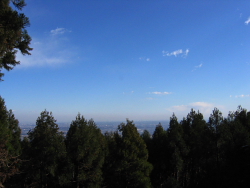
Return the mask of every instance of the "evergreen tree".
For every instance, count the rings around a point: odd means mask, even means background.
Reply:
[[[105,141],[103,136],[100,130],[92,119],[88,121],[82,116],[79,113],[75,119],[71,124],[68,132],[66,138],[67,153],[72,164],[72,170],[69,172],[71,173],[72,185],[71,187],[77,187],[75,188],[84,187],[100,187],[102,180],[102,168],[104,161],[104,155]]]
[[[245,123],[248,123],[244,120],[247,120],[247,111],[239,107],[236,112],[230,112],[227,117],[219,127],[218,130],[220,134],[220,146],[221,168],[221,172],[222,176],[220,185],[224,187],[250,187],[249,175],[250,176],[249,166],[250,166],[249,160],[250,154],[249,150],[250,142],[250,135],[248,131],[248,128]]]
[[[150,151],[149,152],[149,162],[152,163],[153,167],[154,167],[152,172],[151,175],[151,180],[154,187],[165,187],[167,182],[168,172],[168,168],[167,164],[169,160],[169,154],[167,148],[167,133],[163,128],[161,124],[159,123],[156,127],[156,128],[152,136],[152,147]]]
[[[20,161],[19,156],[21,152],[20,138],[21,130],[18,124],[19,124],[18,120],[15,117],[11,110],[8,111],[5,105],[4,99],[0,97],[0,186],[1,186],[5,183],[7,179],[16,174],[19,170]]]
[[[199,187],[203,181],[206,176],[207,172],[206,168],[210,165],[208,165],[209,159],[212,155],[212,151],[211,132],[207,124],[202,115],[199,111],[195,112],[192,108],[190,112],[185,120],[185,117],[181,123],[183,127],[184,133],[184,139],[188,150],[188,154],[185,160],[184,172],[185,172],[184,176],[185,178],[183,183],[185,187]]]
[[[115,132],[112,137],[108,137],[114,141],[115,142],[109,142],[114,144],[116,151],[111,152],[110,154],[116,153],[114,157],[110,156],[116,161],[113,161],[111,166],[109,166],[109,170],[110,176],[113,176],[113,180],[109,181],[105,181],[108,187],[119,187],[123,188],[132,187],[151,187],[150,178],[149,176],[152,169],[152,165],[147,161],[148,157],[148,152],[145,144],[143,140],[137,130],[137,129],[132,121],[127,120],[127,124],[123,123],[118,126],[118,131],[120,132]]]
[[[180,187],[183,181],[184,157],[185,158],[186,156],[188,151],[187,150],[185,142],[183,138],[183,131],[182,127],[178,122],[177,118],[174,113],[170,118],[169,129],[168,127],[167,134],[168,132],[167,143],[168,153],[170,154],[170,158],[168,162],[168,172],[169,170],[168,177],[168,184],[172,185],[167,187]]]
[[[145,143],[147,147],[148,151],[151,150],[152,137],[148,130],[144,130],[142,134],[141,135],[141,136]]]
[[[3,75],[5,75],[1,71],[3,69],[10,70],[14,68],[14,66],[18,65],[20,62],[16,60],[16,54],[18,50],[24,55],[30,55],[30,51],[33,49],[29,47],[31,41],[31,37],[28,34],[26,27],[29,26],[29,20],[23,13],[19,13],[25,5],[25,0],[1,0],[0,2],[0,82]],[[11,2],[17,10],[15,10],[10,6]]]
[[[38,118],[36,122],[36,127],[28,133],[29,143],[30,141],[30,146],[27,151],[28,157],[29,173],[27,179],[31,181],[31,187],[58,187],[65,182],[65,173],[59,164],[66,159],[66,150],[64,142],[64,138],[63,133],[59,131],[59,128],[51,112],[44,110]]]
[[[206,187],[218,187],[221,180],[221,174],[222,176],[221,169],[221,162],[222,160],[220,154],[220,144],[221,146],[220,139],[220,130],[219,132],[220,127],[223,123],[224,119],[221,112],[216,108],[214,108],[214,109],[210,115],[208,122],[208,126],[210,130],[211,135],[211,139],[210,142],[212,143],[210,152],[211,154],[209,161],[209,166],[207,169],[207,177],[205,181],[204,179],[204,185],[205,183]]]

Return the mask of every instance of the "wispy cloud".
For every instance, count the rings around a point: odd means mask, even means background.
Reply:
[[[135,91],[131,91],[129,92],[123,92],[123,95],[128,95],[131,94],[129,95],[134,94]]]
[[[239,98],[250,97],[249,93],[248,95],[241,94],[243,95],[236,95],[235,98]],[[232,97],[232,95],[229,96]]]
[[[198,107],[206,108],[209,107],[213,107],[213,104],[204,102],[193,102],[195,103],[190,103],[191,106]]]
[[[250,22],[250,16],[245,22],[245,23],[247,26]]]
[[[186,105],[181,105],[173,106],[167,109],[169,111],[172,113],[172,112],[177,113],[184,114],[182,115],[189,113],[190,110],[193,109],[196,111],[198,111],[199,110],[203,115],[208,117],[211,113],[215,106],[215,105],[210,103],[204,102],[192,102],[194,103],[190,103]],[[218,107],[222,107],[222,108],[224,107],[220,106]]]
[[[189,49],[186,49],[185,54],[184,52],[183,57],[187,57],[188,53],[189,53]]]
[[[72,62],[74,61],[77,56],[77,52],[73,49],[71,45],[64,45],[70,40],[65,40],[65,36],[63,39],[59,37],[48,36],[45,38],[39,39],[33,38],[33,40],[31,46],[33,49],[31,52],[32,55],[28,56],[24,56],[20,53],[17,53],[17,60],[21,62],[20,66],[16,67],[23,68],[21,67],[50,66],[57,66],[61,64]]]
[[[176,57],[181,54],[184,55],[181,57],[187,57],[188,53],[189,53],[189,49],[186,49],[185,51],[181,49],[179,49],[172,52],[170,52],[163,50],[162,52],[164,57],[165,56],[175,56]]]
[[[71,31],[64,28],[57,28],[55,29],[50,31],[51,35],[56,35],[63,34],[67,32],[71,32]]]
[[[147,100],[154,100],[156,98],[149,97],[147,98],[145,99]]]
[[[153,92],[149,92],[149,94],[162,95],[168,95],[173,93],[169,92],[160,92],[157,91]]]
[[[201,68],[203,64],[202,63],[197,66],[194,67],[196,68]]]
[[[192,72],[202,67],[204,65],[202,63],[194,67],[194,70],[193,68]]]
[[[150,61],[150,58],[140,57],[139,60],[146,61]]]

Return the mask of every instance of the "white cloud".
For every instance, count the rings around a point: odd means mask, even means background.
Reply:
[[[236,95],[235,98],[239,98],[250,97],[250,95],[246,95],[242,94],[243,95]],[[231,96],[231,95],[230,94],[230,96]]]
[[[157,91],[153,92],[149,92],[149,94],[163,95],[167,95],[172,93],[170,92],[160,92]]]
[[[139,60],[148,61],[150,61],[150,58],[140,57]]]
[[[202,63],[199,65],[194,67],[197,68],[201,68],[203,64]]]
[[[184,51],[181,49],[179,49],[172,52],[170,52],[163,50],[162,52],[164,57],[165,56],[170,56],[174,55],[176,58],[179,54],[183,54],[182,58],[183,57],[187,57],[188,53],[190,52],[189,49],[187,49]]]
[[[33,39],[31,46],[33,49],[31,52],[32,55],[24,56],[19,52],[17,54],[16,58],[19,62],[20,60],[20,65],[16,67],[18,68],[40,66],[55,66],[66,63],[73,62],[75,59],[76,55],[76,51],[69,45],[65,45],[68,41],[64,39],[62,40],[59,38],[48,36],[47,38],[39,39]]]
[[[191,50],[187,49],[186,50],[183,56],[186,57],[187,57],[187,56],[190,51]]]
[[[209,107],[213,107],[213,104],[208,103],[204,102],[193,102],[195,103],[190,103],[191,106],[198,107],[206,108]]]
[[[196,66],[195,67],[192,71],[192,72],[199,68],[201,68],[203,64],[202,63]]]
[[[250,16],[245,22],[245,23],[247,26],[250,22]]]
[[[167,109],[169,111],[172,113],[173,111],[175,114],[179,114],[178,113],[184,116],[185,116],[189,113],[191,109],[195,109],[193,110],[198,111],[204,115],[204,116],[209,117],[213,110],[215,106],[215,105],[210,103],[204,102],[194,102],[186,105],[183,105],[173,106]],[[221,106],[216,106],[218,107],[224,108]]]
[[[181,105],[177,106],[172,106],[171,108],[167,109],[168,111],[175,112],[175,113],[181,111],[185,111],[190,110],[188,106],[189,105]]]
[[[72,32],[64,28],[57,28],[55,29],[50,31],[50,32],[52,35],[56,35],[63,34],[67,32]]]
[[[163,56],[170,56],[174,55],[175,57],[180,54],[183,53],[182,49],[181,49],[174,51],[170,53],[167,51],[162,50],[164,51],[162,52],[163,54]]]

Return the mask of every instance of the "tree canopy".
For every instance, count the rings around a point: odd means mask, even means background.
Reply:
[[[21,63],[16,60],[16,55],[18,51],[23,55],[30,55],[30,51],[33,49],[30,46],[31,38],[28,34],[26,29],[30,24],[29,19],[24,14],[20,12],[25,5],[26,5],[25,0],[1,0],[0,3],[0,80],[1,82],[4,75],[2,72],[2,68],[8,71],[13,69],[17,65]]]
[[[156,125],[155,130],[152,135],[146,130],[140,135],[133,121],[119,124],[116,132],[107,132],[103,135],[100,130],[92,119],[88,121],[79,114],[71,124],[66,136],[60,130],[51,112],[43,111],[37,119],[36,125],[21,142],[20,137],[20,129],[12,111],[6,108],[4,101],[0,96],[0,187],[94,187],[136,187],[134,188],[145,187],[196,188],[223,187],[250,187],[250,172],[250,112],[240,106],[235,112],[231,112],[224,118],[219,110],[215,108],[206,123],[202,114],[192,109],[185,118],[179,122],[174,113],[170,118],[169,127],[165,130],[161,124]]]

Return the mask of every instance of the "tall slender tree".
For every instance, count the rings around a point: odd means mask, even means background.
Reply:
[[[92,119],[88,121],[82,116],[78,114],[75,120],[71,123],[69,130],[67,134],[66,139],[67,152],[72,165],[72,169],[70,172],[71,174],[72,186],[77,188],[82,187],[99,187],[102,183],[102,168],[104,161],[104,155],[105,141],[103,136],[100,130]]]
[[[19,170],[20,160],[19,156],[21,153],[21,146],[20,139],[21,129],[20,129],[18,120],[15,117],[11,110],[8,111],[5,105],[4,99],[0,97],[0,186],[1,186],[5,183],[7,179],[16,174]]]
[[[36,122],[36,127],[28,133],[28,137],[30,142],[30,145],[28,153],[29,155],[27,160],[29,160],[29,175],[27,178],[31,179],[32,184],[28,186],[35,187],[42,187],[40,188],[49,187],[58,187],[63,183],[65,183],[64,174],[66,172],[62,172],[59,165],[61,161],[65,160],[66,154],[66,150],[64,142],[64,138],[63,133],[59,131],[59,128],[51,112],[44,110],[38,118]]]
[[[168,172],[169,179],[168,183],[171,183],[171,187],[180,187],[183,183],[183,179],[184,159],[188,152],[185,142],[183,138],[183,131],[182,127],[178,122],[178,120],[174,113],[170,118],[169,127],[167,131],[168,136],[167,137],[167,146],[169,155],[170,155],[168,163],[168,168],[169,174]]]
[[[156,127],[154,132],[152,136],[152,146],[150,151],[149,152],[149,162],[154,166],[153,170],[151,174],[151,180],[154,187],[165,187],[167,182],[167,177],[168,177],[167,173],[168,168],[167,166],[167,162],[169,159],[169,157],[167,147],[167,133],[164,129],[160,123],[156,126]]]
[[[113,177],[113,181],[106,182],[108,187],[119,187],[123,188],[132,187],[151,187],[150,178],[150,173],[152,169],[152,165],[148,161],[148,152],[146,148],[146,144],[140,136],[133,122],[127,119],[127,124],[123,123],[118,126],[118,131],[114,133],[113,138],[114,138],[115,146],[116,151],[111,154],[116,153],[116,157],[115,157],[109,172],[110,172]]]

